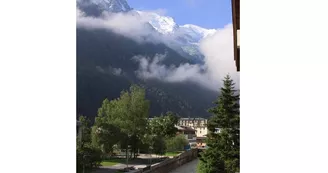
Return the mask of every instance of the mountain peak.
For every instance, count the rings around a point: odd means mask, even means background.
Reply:
[[[137,11],[138,14],[146,18],[153,27],[159,32],[163,34],[167,34],[172,33],[177,29],[178,29],[179,26],[177,25],[172,17],[160,15],[154,12],[141,11]]]
[[[131,10],[131,8],[128,4],[126,0],[90,0],[90,2],[98,6],[103,10],[110,12],[126,12]]]
[[[190,32],[188,33],[193,32],[199,34],[203,37],[207,37],[206,36],[214,34],[217,31],[214,29],[206,29],[196,25],[190,24],[186,24],[180,27],[184,29],[184,30],[188,30]]]
[[[103,12],[103,11],[116,13],[123,12],[127,12],[133,9],[129,6],[129,5],[126,0],[77,0],[77,4],[79,8],[86,12],[91,14],[97,16]]]
[[[150,28],[151,31],[154,31],[160,35],[169,38],[167,39],[163,39],[166,45],[175,50],[176,50],[184,56],[187,54],[198,59],[203,59],[203,56],[199,49],[199,42],[204,38],[215,33],[217,31],[214,29],[209,29],[203,28],[199,26],[191,24],[186,24],[181,26],[176,23],[172,17],[163,14],[156,10],[152,11],[147,11],[133,10],[129,5],[126,0],[78,0],[77,4],[79,9],[84,12],[88,16],[93,16],[97,17],[101,16],[103,12],[116,13],[123,13],[127,12],[135,16],[141,17],[143,21],[147,21],[146,22],[145,26]]]

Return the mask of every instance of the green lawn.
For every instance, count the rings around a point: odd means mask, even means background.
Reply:
[[[167,152],[166,151],[165,156],[175,156],[183,152]]]
[[[105,160],[101,162],[101,165],[104,166],[112,166],[125,161],[123,160],[125,159],[107,159],[109,160]]]

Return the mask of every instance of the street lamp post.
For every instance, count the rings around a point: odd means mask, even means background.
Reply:
[[[128,152],[130,147],[132,146],[128,145],[127,150],[127,162],[126,160],[127,164],[126,162],[127,166],[127,170],[128,168],[128,162],[129,156],[129,152]]]
[[[131,136],[129,133],[127,142],[126,155],[126,160],[127,170],[128,168],[128,158],[129,156],[128,151],[130,147],[131,146],[127,144],[129,144],[129,139]]]
[[[153,146],[155,142],[155,139],[156,135],[151,135],[151,142],[152,140],[150,147],[149,145],[150,153],[150,169],[151,171],[152,160],[152,156]]]
[[[151,168],[152,160],[152,153],[153,147],[152,146],[148,147],[150,148],[150,166]]]

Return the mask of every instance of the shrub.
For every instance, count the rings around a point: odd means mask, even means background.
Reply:
[[[76,155],[77,153],[77,171],[78,173],[83,171],[83,165],[85,170],[90,170],[90,169],[99,167],[102,160],[102,153],[100,149],[90,146],[85,146],[81,148],[77,148]]]
[[[172,152],[176,151],[180,151],[184,150],[184,148],[187,144],[188,146],[188,141],[185,137],[184,135],[180,135],[176,136],[172,138],[168,138],[166,141],[167,151]]]

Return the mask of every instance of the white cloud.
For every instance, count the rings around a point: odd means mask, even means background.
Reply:
[[[102,67],[98,66],[96,66],[96,68],[99,72],[104,73],[105,73],[105,71]]]
[[[113,70],[112,70],[114,75],[119,76],[122,74],[122,69],[120,68],[113,68]]]
[[[210,77],[216,80],[220,80],[227,74],[229,74],[235,82],[237,87],[239,88],[239,84],[240,76],[236,69],[233,53],[233,29],[231,24],[230,24],[221,29],[218,29],[214,35],[207,37],[200,42],[200,51],[204,54],[205,58],[204,60],[206,65],[208,69],[208,73]]]
[[[137,12],[133,11],[126,13],[113,13],[103,12],[102,16],[97,18],[93,17],[87,16],[81,11],[77,8],[77,27],[80,27],[90,29],[107,29],[119,34],[126,36],[140,42],[144,41],[148,41],[156,43],[160,42],[160,37],[158,33],[154,32],[152,27],[147,23],[150,19],[146,16],[140,16]]]
[[[96,17],[86,16],[83,11],[77,8],[77,27],[89,29],[103,29],[110,30],[118,34],[123,35],[132,39],[138,42],[150,42],[156,44],[163,43],[172,48],[174,41],[178,35],[163,35],[158,32],[150,25],[149,21],[153,20],[153,15],[145,15],[148,14],[155,13],[159,15],[165,15],[166,11],[165,9],[160,9],[149,11],[142,11],[144,15],[140,15],[137,11],[132,11],[125,13],[115,13],[103,12],[101,17]]]
[[[116,76],[120,76],[123,75],[123,70],[120,68],[114,68],[110,66],[109,67],[104,69],[101,67],[100,66],[96,66],[96,68],[99,72],[107,74],[111,74]]]
[[[133,58],[138,60],[140,64],[139,69],[137,72],[138,76],[145,79],[159,79],[168,82],[176,82],[193,81],[203,86],[217,91],[222,84],[222,80],[225,75],[228,74],[234,79],[237,88],[239,88],[239,73],[237,73],[233,56],[233,52],[232,25],[230,24],[216,31],[216,33],[203,39],[200,43],[200,49],[205,57],[205,65],[182,64],[177,67],[173,66],[166,66],[160,63],[167,55],[156,55],[152,60],[148,57],[137,56]],[[167,44],[171,42],[173,38],[168,36],[164,37],[156,32],[153,32],[152,28],[148,25],[149,18],[144,16],[142,17],[134,12],[128,13],[117,13],[113,14],[109,13],[104,13],[101,18],[96,18],[85,16],[81,11],[77,9],[77,26],[92,29],[109,29],[117,33],[131,38],[141,42],[148,41],[155,43],[163,42]],[[121,74],[120,70],[116,70],[115,74]],[[158,13],[162,13],[160,9]]]
[[[139,68],[137,74],[140,78],[147,79],[157,79],[168,82],[180,82],[191,81],[208,88],[217,91],[222,84],[222,79],[228,74],[230,75],[236,84],[236,88],[239,88],[239,74],[236,70],[235,64],[233,56],[232,31],[232,25],[228,25],[221,29],[217,30],[215,34],[206,38],[200,42],[200,48],[205,57],[205,65],[181,64],[177,67],[173,66],[168,67],[160,63],[167,56],[158,54],[151,60],[151,58],[142,56],[137,56],[133,57],[139,61]]]

